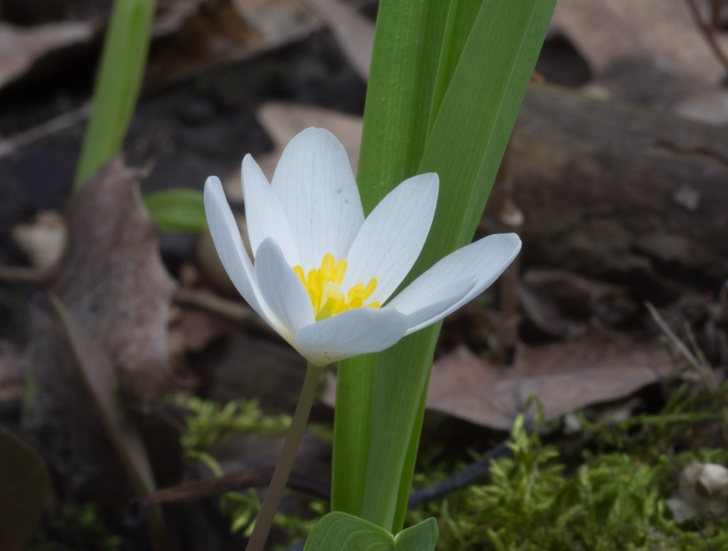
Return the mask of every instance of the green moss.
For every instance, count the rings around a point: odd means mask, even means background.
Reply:
[[[257,401],[240,399],[223,404],[192,397],[178,403],[187,410],[189,414],[185,421],[185,426],[181,436],[181,443],[185,453],[193,452],[206,452],[214,445],[229,438],[234,435],[243,433],[276,434],[286,430],[290,424],[291,419],[288,415],[268,416],[261,411]]]
[[[189,413],[180,438],[183,450],[188,459],[201,462],[214,474],[219,477],[222,473],[222,468],[210,452],[214,445],[235,435],[243,433],[274,434],[284,432],[290,425],[290,415],[268,416],[262,413],[256,400],[236,400],[223,405],[197,398],[192,398],[179,402]],[[231,531],[241,533],[247,537],[251,532],[261,504],[256,492],[252,489],[244,492],[227,492],[220,497],[220,510],[230,518]],[[298,541],[311,531],[318,518],[327,512],[327,504],[322,500],[314,500],[310,503],[311,511],[310,518],[301,518],[295,515],[277,514],[274,525],[286,534],[291,543]]]
[[[36,536],[31,544],[27,547],[27,551],[121,551],[123,547],[122,538],[111,533],[101,513],[101,508],[94,504],[89,503],[79,507],[69,505],[53,506],[46,512],[43,527]]]
[[[440,548],[455,551],[550,551],[573,550],[605,551],[622,550],[705,550],[707,541],[716,549],[728,549],[728,529],[712,525],[702,526],[702,534],[689,527],[679,527],[670,517],[664,502],[676,487],[679,470],[691,461],[712,461],[726,457],[725,450],[686,452],[672,459],[664,455],[656,455],[651,462],[622,451],[597,455],[583,454],[583,463],[570,472],[556,447],[543,444],[537,434],[528,434],[519,419],[512,432],[512,458],[495,460],[491,465],[490,482],[472,486],[412,513],[411,523],[433,515],[439,518]],[[673,417],[667,416],[668,425]],[[694,421],[703,418],[695,415]]]
[[[527,432],[520,419],[513,428],[512,457],[493,461],[489,479],[410,512],[408,522],[413,524],[431,516],[438,518],[440,534],[438,549],[450,551],[604,551],[625,550],[662,551],[704,551],[710,545],[714,549],[728,549],[728,527],[712,523],[680,526],[673,521],[664,501],[677,489],[679,472],[691,461],[711,462],[728,465],[728,450],[697,447],[695,438],[706,425],[725,434],[728,383],[711,395],[686,385],[677,385],[660,413],[639,413],[621,421],[604,409],[579,414],[582,430],[561,440],[552,433],[545,444],[538,430]],[[242,402],[220,406],[196,400],[182,441],[189,458],[207,454],[211,445],[238,430],[272,432],[286,429],[286,418],[265,418],[254,403]],[[232,530],[248,534],[261,504],[253,491],[225,494],[220,505],[230,517]],[[328,507],[323,500],[314,500],[309,519],[279,513],[275,524],[294,542],[305,536]],[[428,485],[447,477],[454,469],[442,466],[443,455],[436,443],[421,452],[426,472],[417,476],[417,484]]]

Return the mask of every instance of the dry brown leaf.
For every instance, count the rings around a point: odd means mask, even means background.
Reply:
[[[633,103],[655,106],[670,107],[687,97],[714,90],[726,75],[725,68],[712,49],[685,1],[644,0],[637,2],[630,0],[560,0],[554,18],[554,26],[569,39],[591,67],[597,78],[584,89],[599,97],[617,97]],[[715,39],[724,52],[728,52],[728,34],[714,33]]]
[[[231,2],[215,2],[189,19],[172,37],[155,49],[148,65],[147,77],[157,87],[186,78],[225,64],[242,60],[302,38],[321,27],[320,23],[300,0],[235,0]]]
[[[139,193],[137,172],[125,167],[119,158],[108,164],[85,186],[74,195],[67,210],[69,246],[53,285],[54,290],[67,308],[102,346],[124,381],[142,402],[148,402],[160,396],[169,384],[166,343],[168,310],[174,286],[162,263],[159,253],[159,239],[157,229],[148,217]]]
[[[546,420],[555,419],[565,414],[590,405],[622,398],[670,372],[671,362],[665,351],[655,343],[641,343],[627,337],[595,329],[578,339],[529,348],[523,347],[517,351],[515,365],[511,367],[490,364],[463,347],[439,359],[433,366],[427,402],[427,408],[461,418],[477,424],[504,430],[510,428],[516,416],[521,413],[530,394],[537,394],[544,408]]]
[[[180,313],[177,319],[171,324],[169,338],[170,356],[185,355],[189,353],[201,353],[209,343],[223,337],[230,336],[234,331],[234,326],[218,317],[199,310],[184,308]]]
[[[28,28],[16,27],[12,25],[0,23],[0,89],[31,70],[40,61],[51,53],[88,43],[93,39],[95,33],[96,25],[90,22],[70,22],[66,23],[56,23]]]
[[[262,106],[258,112],[257,117],[275,144],[275,150],[256,160],[268,178],[271,179],[283,149],[294,136],[308,127],[320,127],[331,131],[344,146],[355,174],[357,168],[363,122],[361,117],[342,113],[318,107],[271,102]],[[223,182],[228,197],[233,200],[242,201],[240,169],[236,168]]]
[[[152,36],[156,38],[169,36],[177,31],[199,10],[200,6],[204,4],[206,0],[178,0],[166,1],[162,0],[157,6],[152,32]]]
[[[99,31],[103,28],[103,22],[97,18],[83,21],[62,22],[26,27],[0,23],[0,88],[35,71],[57,72],[64,64],[71,65],[76,62],[72,49],[94,44],[94,47],[100,47],[101,43]],[[203,0],[178,0],[160,6],[155,17],[153,32],[155,38],[165,37],[177,31],[198,9]]]
[[[138,173],[125,167],[120,159],[114,159],[104,166],[91,181],[73,195],[66,211],[70,243],[49,290],[57,296],[68,314],[110,364],[105,369],[114,371],[126,396],[133,394],[136,402],[149,403],[170,387],[171,380],[167,360],[167,318],[174,285],[161,262],[158,233],[143,206],[138,187]],[[128,497],[128,486],[119,458],[109,444],[108,433],[93,412],[87,386],[79,373],[78,354],[58,320],[47,308],[36,307],[32,312],[32,371],[37,387],[35,400],[25,419],[26,426],[36,434],[44,449],[44,456],[72,487],[95,499],[117,502]]]
[[[577,48],[599,73],[621,58],[645,56],[669,73],[692,78],[708,83],[715,83],[725,76],[725,70],[708,46],[684,1],[643,0],[560,0],[555,13],[554,23],[576,44]],[[717,34],[717,38],[724,50],[728,52],[728,36]]]
[[[557,4],[552,23],[572,41],[579,52],[586,60],[596,74],[600,74],[616,61],[620,59],[635,57],[649,57],[649,53],[640,36],[629,22],[618,16],[602,0],[561,0]]]
[[[374,24],[349,5],[337,0],[305,0],[306,4],[313,8],[317,15],[323,19],[327,26],[331,28],[346,58],[363,80],[368,81],[374,40]]]
[[[686,118],[708,124],[717,125],[724,125],[728,124],[728,92],[724,89],[719,89],[700,93],[687,97],[675,106],[675,112]]]
[[[282,37],[287,37],[300,31],[300,25],[304,20],[310,23],[314,20],[310,12],[300,0],[232,0],[232,6],[243,19],[262,33],[270,40],[278,40]]]

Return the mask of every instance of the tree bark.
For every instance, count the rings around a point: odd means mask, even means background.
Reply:
[[[515,181],[513,198],[525,217],[523,232],[525,261],[531,265],[551,265],[630,284],[642,298],[660,301],[670,300],[678,289],[675,283],[689,283],[708,288],[728,276],[728,128],[688,121],[671,113],[586,97],[580,93],[549,85],[532,85],[524,102],[510,145],[510,169]],[[494,227],[486,216],[486,229]]]

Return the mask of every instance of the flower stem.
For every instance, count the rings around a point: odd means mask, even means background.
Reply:
[[[276,513],[293,466],[294,461],[304,433],[316,393],[318,382],[323,368],[309,363],[299,400],[277,465],[250,538],[245,551],[262,551],[268,537]]]

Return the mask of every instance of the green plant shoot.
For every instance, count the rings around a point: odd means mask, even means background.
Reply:
[[[439,259],[472,239],[506,146],[555,6],[555,0],[486,0],[479,2],[423,0],[383,0],[380,5],[367,101],[358,179],[364,208],[369,210],[399,181],[416,173],[437,172],[441,186],[434,222],[422,254],[404,285]],[[440,323],[408,337],[385,352],[342,361],[337,387],[332,508],[362,517],[394,533],[402,528],[414,467],[433,352]]]
[[[112,9],[93,95],[92,113],[84,135],[83,145],[74,180],[74,187],[80,187],[107,161],[116,155],[120,150],[132,115],[137,102],[146,63],[155,6],[154,0],[116,0]]]

